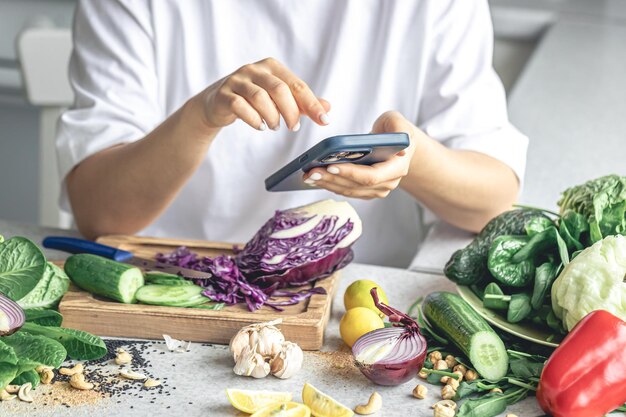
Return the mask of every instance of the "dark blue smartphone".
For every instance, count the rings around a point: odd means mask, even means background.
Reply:
[[[384,161],[409,146],[409,136],[405,133],[383,133],[381,134],[361,134],[333,136],[323,140],[302,154],[285,166],[270,176],[265,181],[265,186],[267,191],[291,191],[315,189],[302,181],[303,174],[316,167],[342,163],[352,163],[366,165],[370,165]]]

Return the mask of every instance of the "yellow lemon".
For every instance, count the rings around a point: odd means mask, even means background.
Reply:
[[[318,417],[352,417],[354,414],[352,410],[338,402],[329,396],[323,393],[308,383],[305,383],[302,393],[303,402],[311,409],[313,416]]]
[[[346,344],[351,347],[356,341],[359,338],[370,331],[384,327],[384,322],[374,311],[364,307],[355,307],[347,311],[341,319],[339,328],[341,337]]]
[[[309,407],[303,404],[294,402],[284,402],[280,403],[272,404],[262,408],[253,414],[251,417],[310,417],[311,411]]]
[[[355,281],[349,285],[344,294],[344,305],[347,310],[357,307],[366,307],[374,311],[382,317],[385,317],[374,304],[372,297],[370,293],[371,289],[375,287],[377,288],[377,293],[381,302],[388,304],[388,299],[383,289],[378,284],[373,281],[364,279]]]
[[[291,401],[293,395],[289,392],[280,392],[260,390],[227,389],[226,392],[229,402],[237,409],[250,414],[255,412],[266,406],[273,404]]]

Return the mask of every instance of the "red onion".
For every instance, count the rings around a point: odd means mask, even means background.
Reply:
[[[23,310],[18,304],[4,295],[0,294],[0,336],[6,336],[15,332],[21,328],[25,321],[25,316]]]
[[[371,294],[377,308],[383,313],[389,317],[390,322],[394,323],[394,327],[377,329],[367,333],[359,338],[352,347],[352,352],[358,367],[365,376],[373,382],[380,385],[398,385],[413,379],[421,369],[426,358],[427,346],[425,338],[421,335],[418,324],[409,316],[379,301],[376,288],[372,288]]]

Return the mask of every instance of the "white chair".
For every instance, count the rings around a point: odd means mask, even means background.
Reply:
[[[72,45],[71,30],[51,27],[31,27],[22,31],[17,38],[16,48],[27,99],[30,104],[40,107],[39,160],[40,169],[39,192],[39,224],[44,226],[70,228],[72,217],[61,212],[58,205],[58,198],[60,190],[60,181],[57,166],[55,143],[55,136],[57,119],[66,107],[73,103],[73,93],[70,87],[67,72]]]

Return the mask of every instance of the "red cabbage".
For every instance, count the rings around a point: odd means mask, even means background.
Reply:
[[[236,256],[237,265],[250,282],[264,287],[274,285],[283,288],[291,286],[302,286],[314,280],[326,277],[349,263],[354,256],[350,247],[361,234],[361,221],[353,207],[348,202],[337,202],[333,200],[325,200],[313,204],[283,211],[276,211],[274,217],[267,222]]]
[[[326,294],[325,290],[319,287],[304,289],[297,292],[282,290],[287,287],[303,286],[328,276],[352,261],[353,253],[350,247],[361,234],[361,222],[356,212],[348,203],[326,200],[302,207],[277,212],[245,246],[242,250],[235,249],[235,258],[223,255],[213,258],[201,257],[182,246],[170,254],[157,254],[156,259],[169,264],[211,273],[212,278],[192,281],[206,289],[203,294],[213,300],[230,305],[245,302],[251,312],[265,305],[280,311],[282,306],[295,304],[315,294]],[[288,298],[279,302],[276,298]]]

